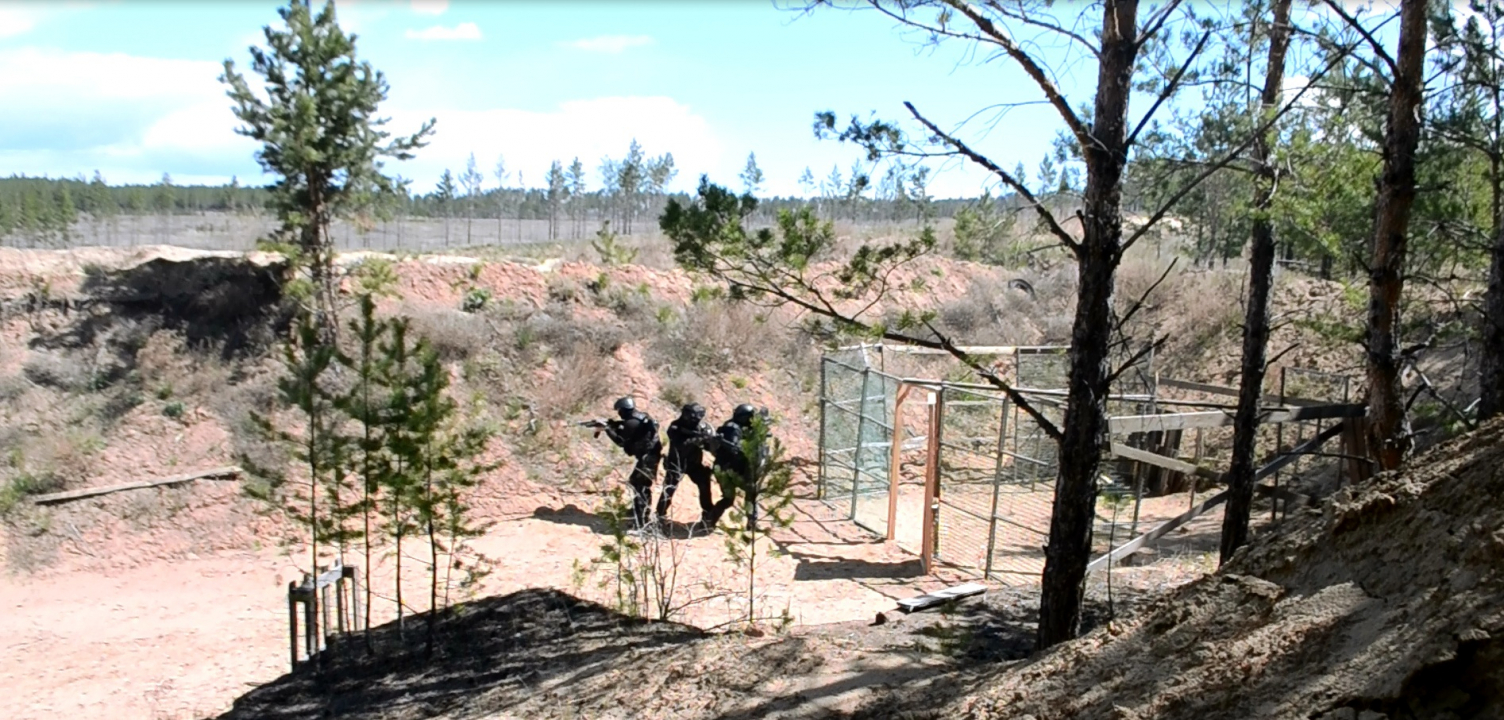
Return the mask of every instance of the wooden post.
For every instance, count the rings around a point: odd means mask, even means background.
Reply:
[[[298,637],[297,596],[297,582],[289,582],[288,589],[288,606],[290,653],[290,669],[295,671],[298,663]]]
[[[900,483],[900,473],[903,436],[902,408],[913,386],[901,383],[896,393],[892,421],[892,445],[890,451],[890,485],[888,518],[886,540],[892,542],[895,538],[895,529]]]
[[[315,590],[320,596],[322,626],[318,635],[322,647],[327,647],[331,624],[330,619],[331,609],[329,584]]]
[[[929,428],[927,448],[927,460],[924,497],[922,512],[922,536],[921,553],[922,569],[927,574],[932,572],[932,564],[936,549],[935,505],[938,497],[939,471],[939,439],[938,426],[939,422],[937,393],[933,391],[929,398]]]
[[[312,588],[311,582],[307,594],[304,600],[304,628],[306,657],[311,660],[318,652],[317,633],[317,594]]]
[[[344,634],[346,631],[346,624],[345,620],[346,612],[346,606],[345,577],[342,575],[340,579],[336,581],[335,585],[336,597],[336,629],[339,634]]]
[[[1366,440],[1367,423],[1364,417],[1356,417],[1347,419],[1343,424],[1342,437],[1343,453],[1348,456],[1345,461],[1348,479],[1353,484],[1361,483],[1371,476],[1372,465],[1366,460],[1369,456]]]
[[[351,633],[362,630],[361,624],[359,578],[354,566],[344,566],[342,570],[343,576],[349,580],[350,586],[350,598],[351,616],[349,626]]]

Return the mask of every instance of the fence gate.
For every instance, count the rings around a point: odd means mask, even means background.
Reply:
[[[891,464],[894,401],[899,384],[898,379],[873,368],[867,363],[865,347],[822,359],[820,464],[817,484],[820,497],[835,510],[865,529],[882,536],[889,535],[890,490],[893,468]]]

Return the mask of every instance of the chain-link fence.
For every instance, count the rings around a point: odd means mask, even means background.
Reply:
[[[1007,583],[1035,584],[1043,568],[1058,470],[1058,447],[1043,425],[1063,426],[1069,363],[1065,348],[984,348],[972,353],[1012,385],[1031,407],[1021,407],[998,388],[969,381],[975,373],[942,354],[870,344],[829,354],[822,361],[820,496],[841,515],[876,534],[894,537],[890,527],[898,513],[920,513],[925,559]],[[1106,402],[1109,417],[1189,413],[1152,431],[1114,434],[1112,444],[1127,449],[1117,462],[1104,459],[1093,546],[1094,555],[1110,553],[1185,509],[1168,498],[1147,505],[1145,499],[1187,491],[1195,507],[1195,480],[1166,468],[1193,468],[1202,455],[1202,430],[1226,432],[1225,423],[1207,423],[1206,412],[1231,414],[1224,388],[1170,380],[1163,398],[1150,354],[1119,375]],[[1288,396],[1310,405],[1348,400],[1347,378],[1291,369],[1281,372],[1279,404]],[[926,504],[901,508],[892,494],[900,464],[918,459],[922,450]],[[1269,426],[1277,452],[1284,452],[1319,434],[1332,420],[1310,420]],[[1182,438],[1195,441],[1192,461],[1186,463]],[[1166,458],[1166,462],[1126,460],[1147,453]],[[1175,428],[1188,426],[1194,431],[1189,436]],[[1136,427],[1156,428],[1141,419]]]

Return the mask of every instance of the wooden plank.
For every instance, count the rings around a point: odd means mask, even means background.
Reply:
[[[1158,386],[1188,390],[1208,394],[1237,397],[1241,394],[1238,389],[1234,388],[1166,378],[1161,378],[1158,382]],[[1271,405],[1306,406],[1315,406],[1329,404],[1322,401],[1287,396],[1283,398],[1273,394],[1264,394],[1260,402]]]
[[[897,600],[897,604],[900,609],[907,613],[938,606],[950,601],[983,594],[987,590],[986,586],[979,583],[966,583],[916,597]]]
[[[956,350],[969,355],[1005,355],[1028,354],[1063,354],[1068,352],[1068,348],[1063,346],[958,346]],[[881,349],[885,352],[914,355],[951,355],[946,349],[906,345],[883,345]]]
[[[1211,411],[1205,412],[1178,413],[1109,417],[1109,429],[1112,434],[1177,430],[1192,428],[1218,427],[1233,425],[1233,416],[1232,412]],[[1259,424],[1267,424],[1305,420],[1345,418],[1363,416],[1366,412],[1366,406],[1351,404],[1335,404],[1330,405],[1260,410]]]
[[[1119,559],[1138,550],[1148,543],[1162,536],[1226,501],[1228,492],[1224,490],[1184,513],[1163,523],[1104,555],[1090,562],[1087,569],[1088,574],[1107,565],[1110,561]],[[1286,454],[1280,455],[1256,471],[1254,478],[1255,483],[1270,475],[1339,434],[1345,423],[1337,423]],[[1255,490],[1263,494],[1280,494],[1278,489],[1257,485]],[[1290,496],[1299,499],[1305,497],[1285,490]]]
[[[1173,458],[1163,456],[1147,451],[1134,448],[1122,443],[1112,442],[1109,447],[1109,453],[1115,456],[1140,462],[1184,474],[1202,477],[1218,482],[1223,477],[1221,473]]]
[[[237,476],[244,472],[239,466],[225,466],[202,471],[153,480],[45,494],[34,496],[32,502],[38,505],[59,503],[125,491],[179,484],[201,479],[223,478]]]
[[[1301,456],[1309,453],[1319,447],[1327,441],[1341,433],[1343,428],[1347,426],[1347,422],[1335,424],[1290,451],[1275,458],[1255,472],[1255,481],[1273,474],[1284,467],[1298,460]]]
[[[1146,544],[1163,536],[1226,501],[1228,492],[1224,490],[1209,498],[1182,514],[1164,522],[1104,555],[1090,562],[1087,567],[1087,574],[1105,568],[1109,562],[1119,559],[1140,549]]]
[[[301,592],[310,592],[316,589],[323,589],[335,583],[346,576],[345,569],[337,559],[331,568],[318,575],[316,579],[306,579],[298,589]]]

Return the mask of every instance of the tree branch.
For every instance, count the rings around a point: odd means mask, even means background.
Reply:
[[[948,6],[964,15],[1006,52],[1032,78],[1060,115],[1083,149],[1098,145],[1089,130],[1070,106],[1067,100],[1049,78],[1042,67],[1005,32],[970,4],[959,0],[941,0]]]
[[[1282,119],[1286,113],[1297,105],[1306,92],[1321,78],[1337,65],[1346,54],[1344,53],[1331,61],[1317,73],[1300,89],[1290,101],[1252,131],[1222,158],[1212,164],[1183,186],[1173,195],[1138,229],[1124,242],[1118,252],[1120,257],[1151,229],[1158,222],[1183,198],[1210,176],[1232,162],[1254,142]]]
[[[1135,143],[1137,137],[1154,115],[1162,104],[1177,90],[1181,81],[1195,59],[1203,50],[1211,35],[1211,31],[1207,31],[1202,36],[1186,60],[1178,69],[1146,113],[1142,117],[1137,125],[1129,135],[1124,147],[1131,148]]]
[[[1343,19],[1345,24],[1360,34],[1366,41],[1379,59],[1383,61],[1388,67],[1391,78],[1397,74],[1396,65],[1393,59],[1367,29],[1360,24],[1356,17],[1348,13],[1339,0],[1323,0],[1324,4]]]
[[[994,174],[1026,200],[1039,216],[1051,233],[1063,244],[1074,252],[1079,250],[1079,244],[1059,222],[1058,220],[1023,183],[1021,179],[1016,178],[988,158],[973,150],[961,140],[941,130],[931,121],[918,112],[912,103],[905,101],[904,105],[914,117],[937,137],[961,154]]]
[[[1086,48],[1095,57],[1100,58],[1100,50],[1087,38],[1062,26],[1037,20],[1020,11],[1013,11],[1003,7],[997,0],[986,0],[986,5],[999,14],[1030,26],[1038,27],[1071,39]]]

